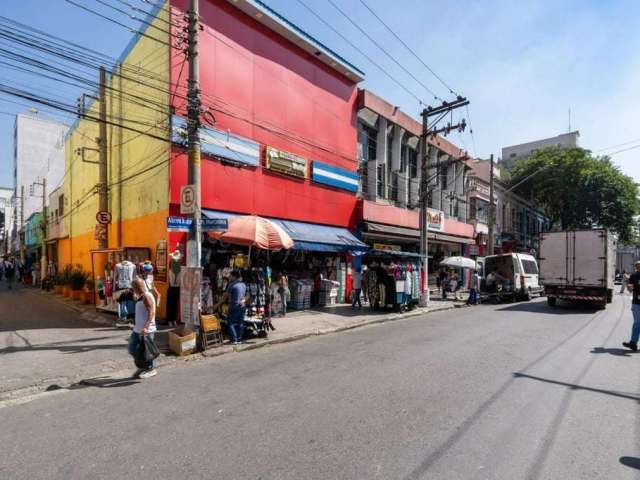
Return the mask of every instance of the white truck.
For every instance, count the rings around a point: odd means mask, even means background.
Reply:
[[[592,230],[577,230],[542,233],[539,250],[540,280],[544,287],[549,306],[555,306],[558,300],[590,302],[603,309],[612,301],[616,263],[616,237],[605,229],[594,229]]]

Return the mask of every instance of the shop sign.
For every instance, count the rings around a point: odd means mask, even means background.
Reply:
[[[358,188],[358,173],[330,165],[314,160],[312,164],[312,181],[353,192],[357,192]]]
[[[209,127],[201,126],[199,130],[200,135],[201,151],[203,154],[213,156],[227,160],[232,163],[237,163],[241,165],[258,166],[260,157],[260,144],[247,138],[224,131]],[[180,144],[186,144],[187,136],[187,123],[186,119],[176,116],[172,116],[172,142]]]
[[[107,239],[107,225],[98,223],[95,227],[94,235],[94,239],[98,241],[106,241]]]
[[[377,250],[394,251],[401,251],[401,247],[397,245],[384,244],[380,243],[373,243],[373,248]]]
[[[195,212],[196,206],[196,194],[194,185],[185,185],[181,187],[180,200],[180,214],[191,214]]]
[[[156,267],[156,279],[162,282],[166,281],[167,273],[167,240],[161,240],[157,242],[156,249],[155,265]]]
[[[307,178],[307,160],[304,158],[288,152],[278,150],[272,147],[266,146],[266,156],[265,167],[276,172],[301,178]]]
[[[203,218],[201,223],[202,231],[224,231],[228,230],[228,219],[224,218]]]
[[[440,231],[440,232],[444,231],[444,212],[442,211],[431,209],[427,209],[428,230],[436,231]]]
[[[181,320],[188,326],[199,325],[200,303],[200,293],[202,277],[202,268],[198,267],[181,267],[180,295],[180,306]]]
[[[184,217],[167,217],[167,228],[169,231],[186,232],[190,231],[193,220],[192,218]]]

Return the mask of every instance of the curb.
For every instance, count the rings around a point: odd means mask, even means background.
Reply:
[[[396,313],[345,326],[323,329],[276,339],[268,339],[255,344],[239,346],[230,346],[226,345],[183,357],[163,354],[157,359],[157,368],[163,368],[181,363],[201,361],[227,354],[259,349],[268,346],[294,342],[312,337],[326,335],[358,329],[362,327],[407,319],[422,315],[455,309],[464,305],[451,304],[444,306],[431,308],[426,311],[418,310],[402,313]],[[44,380],[32,385],[0,392],[0,408],[24,403],[30,399],[40,398],[43,394],[59,394],[61,390],[70,391],[82,384],[90,386],[88,379],[81,379],[73,377],[57,377],[59,378]],[[82,313],[84,318],[85,309],[56,300],[54,294],[50,295],[54,300]],[[109,374],[114,376],[131,370],[123,369]],[[96,318],[93,322],[103,325],[112,325],[112,322],[98,322]]]

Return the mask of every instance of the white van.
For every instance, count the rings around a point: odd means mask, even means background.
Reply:
[[[517,253],[510,253],[484,257],[484,293],[488,296],[497,296],[503,299],[514,300],[530,300],[533,295],[543,293],[543,288],[539,282],[539,274],[538,265],[535,258],[529,254]],[[498,280],[492,284],[489,275],[495,271]]]

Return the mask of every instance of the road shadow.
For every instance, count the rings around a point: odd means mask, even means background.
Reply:
[[[495,309],[496,311],[515,312],[520,312],[539,313],[560,315],[581,314],[592,314],[598,311],[595,307],[588,304],[568,304],[570,303],[561,304],[555,307],[549,307],[545,302],[527,302],[523,303],[518,303]]]
[[[625,456],[621,456],[619,460],[621,464],[634,469],[639,470],[640,470],[640,458],[636,457]]]
[[[106,377],[98,377],[81,380],[81,381],[71,386],[70,389],[78,389],[91,387],[102,388],[114,388],[125,387],[141,383],[140,379],[136,377],[130,376],[118,378],[109,377],[105,376]]]
[[[120,349],[126,348],[126,343],[119,343],[117,344],[93,345],[48,345],[32,346],[8,347],[0,350],[0,355],[22,352],[49,351],[56,350],[62,353],[69,354],[89,352],[97,350]]]
[[[634,354],[640,352],[635,352],[631,350],[620,348],[593,347],[590,353],[595,354],[609,354],[615,356],[630,357]]]
[[[610,390],[596,388],[575,384],[539,377],[518,372],[513,373],[514,378],[519,379],[523,378],[526,379],[538,381],[555,385],[566,387],[572,390],[579,390],[602,394],[610,396],[632,400],[640,403],[640,394],[627,392],[621,392]]]

